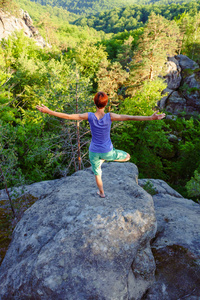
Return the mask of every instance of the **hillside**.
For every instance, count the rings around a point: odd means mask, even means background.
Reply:
[[[77,1],[79,0],[32,0],[30,1],[36,2],[44,6],[48,5],[54,7],[54,6],[59,7],[61,7],[68,10],[68,11],[78,15],[91,15],[115,8],[119,8],[134,4],[142,4],[157,3],[161,4],[163,3],[168,5],[172,3],[182,3],[191,2],[191,0],[184,0],[186,1],[180,0],[173,1],[169,0],[163,0],[159,1],[155,0],[138,0],[140,1],[134,0],[83,0]]]
[[[168,20],[172,20],[177,17],[184,13],[196,14],[194,13],[200,10],[200,1],[194,2],[195,1],[187,3],[179,4],[181,3],[164,4],[157,2],[153,4],[145,5],[133,5],[120,8],[115,8],[109,11],[102,12],[95,15],[80,18],[74,21],[74,24],[82,26],[87,26],[95,28],[97,30],[102,30],[107,33],[114,33],[132,30],[141,27],[145,24],[148,19],[149,15],[154,12],[163,16]]]
[[[53,6],[62,7],[75,14],[81,15],[90,14],[94,14],[103,11],[112,9],[115,7],[122,7],[138,2],[135,0],[111,0],[113,1],[107,0],[86,0],[88,1],[83,0],[77,1],[79,0],[72,1],[74,0],[37,0],[33,1],[45,6],[46,5]]]
[[[45,6],[35,2],[28,0],[18,0],[17,2],[20,7],[21,8],[29,13],[33,21],[33,22],[37,22],[42,16],[50,16],[52,21],[55,23],[60,23],[65,22],[66,23],[72,22],[77,19],[77,16],[74,14],[61,7],[54,7],[49,5]]]

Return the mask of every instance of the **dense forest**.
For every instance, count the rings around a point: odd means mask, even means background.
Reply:
[[[94,15],[95,13],[99,13],[103,11],[110,10],[114,8],[126,7],[126,6],[134,4],[138,5],[145,4],[145,5],[150,4],[164,4],[168,5],[174,3],[181,3],[179,4],[186,3],[191,1],[193,0],[178,0],[174,1],[168,0],[118,0],[86,0],[88,1],[82,0],[32,0],[30,1],[36,2],[44,6],[61,7],[69,11],[78,15]]]
[[[114,7],[122,7],[126,5],[135,3],[138,1],[134,0],[111,0],[113,1],[107,0],[89,0],[85,1],[69,0],[37,0],[33,1],[45,6],[47,5],[52,6],[62,7],[73,13],[80,15],[85,14],[93,14],[101,11],[102,10],[109,10],[113,8]]]
[[[115,33],[124,31],[125,30],[129,31],[144,26],[148,19],[150,14],[154,12],[155,13],[164,16],[167,20],[172,20],[175,18],[179,18],[182,13],[188,13],[192,15],[199,11],[200,11],[200,1],[192,2],[180,4],[181,3],[174,3],[169,5],[163,4],[138,5],[134,5],[128,6],[121,8],[116,8],[112,10],[99,13],[95,15],[80,18],[74,21],[74,24],[82,26],[87,26],[95,28],[97,30],[102,30],[107,33],[111,32]]]
[[[163,3],[156,6],[137,6],[136,15],[133,15],[132,6],[104,13],[108,15],[114,12],[129,12],[133,16],[139,16],[136,25],[115,34],[113,29],[107,35],[102,28],[100,32],[85,24],[79,26],[71,24],[64,17],[65,9],[47,7],[47,14],[42,9],[39,15],[41,5],[25,0],[19,0],[18,5],[22,4],[22,8],[30,7],[29,13],[40,32],[52,47],[42,49],[37,46],[33,40],[28,38],[21,32],[14,34],[0,42],[0,80],[1,84],[0,99],[0,188],[17,186],[38,181],[54,179],[69,175],[78,170],[89,166],[88,155],[88,149],[91,136],[88,123],[84,121],[80,122],[65,121],[48,115],[43,115],[35,110],[36,104],[44,104],[53,110],[71,113],[89,111],[94,111],[93,96],[99,90],[105,91],[109,97],[109,111],[125,114],[144,115],[149,115],[153,113],[162,92],[166,87],[166,83],[160,73],[168,57],[181,53],[191,58],[199,64],[200,34],[200,24],[199,1],[186,4],[172,4],[168,6],[169,13],[165,12]],[[161,121],[145,122],[129,122],[114,124],[112,130],[112,138],[114,146],[130,153],[132,162],[138,166],[141,178],[158,178],[163,179],[186,197],[191,197],[195,200],[199,199],[200,191],[200,139],[200,119],[198,115],[190,118],[184,118],[184,111],[182,116],[175,119],[167,118]],[[170,134],[178,137],[175,142],[170,139]],[[5,10],[5,2],[1,2],[1,7]],[[154,76],[149,75],[153,68]],[[127,15],[124,20],[129,20]]]

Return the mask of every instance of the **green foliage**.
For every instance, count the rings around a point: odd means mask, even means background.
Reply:
[[[194,177],[192,177],[190,181],[187,182],[186,187],[187,191],[189,196],[193,197],[197,197],[199,200],[200,194],[200,174],[196,169],[194,172]]]
[[[17,0],[17,2],[24,11],[28,11],[34,23],[41,19],[41,15],[42,16],[49,14],[51,17],[51,22],[58,24],[63,24],[63,22],[67,23],[72,22],[78,17],[74,14],[69,12],[69,10],[65,9],[62,7],[57,7],[55,6],[53,7],[49,5],[46,6],[42,5],[38,2],[26,0]]]
[[[36,104],[43,103],[55,110],[65,111],[69,113],[80,111],[90,110],[91,99],[90,95],[92,87],[92,83],[90,79],[98,70],[98,65],[103,57],[106,55],[101,46],[98,48],[93,44],[87,47],[86,52],[81,51],[81,46],[74,51],[63,53],[58,50],[44,50],[35,45],[33,41],[25,37],[21,32],[2,41],[0,51],[0,58],[1,62],[0,77],[2,85],[0,96],[0,118],[2,123],[1,127],[1,149],[0,153],[2,162],[2,166],[8,186],[14,186],[21,183],[20,177],[28,183],[44,180],[56,178],[77,169],[76,161],[77,159],[77,125],[73,122],[67,124],[63,121],[43,115],[35,111]],[[82,126],[79,126],[79,133],[82,137],[80,145],[82,153],[87,152],[88,136],[84,133],[88,130],[88,126],[83,121]],[[85,58],[91,53],[87,64]],[[87,160],[81,164],[87,166]],[[2,181],[1,188],[5,187]],[[83,77],[85,73],[88,77]]]
[[[157,193],[155,188],[154,187],[153,183],[151,181],[147,180],[145,184],[143,185],[143,189],[149,193],[149,194],[153,196],[154,195]]]
[[[16,4],[14,0],[0,0],[0,9],[4,11],[7,15],[8,12],[12,14],[13,15],[18,16],[19,14],[19,5],[17,3]]]
[[[160,78],[158,78],[153,81],[149,80],[147,80],[144,82],[142,87],[136,91],[134,96],[130,98],[126,98],[124,102],[123,103],[123,113],[131,114],[136,115],[140,115],[144,114],[147,115],[151,115],[156,104],[159,99],[160,99],[161,93],[166,87],[167,86],[165,82]]]
[[[193,60],[197,61],[198,62],[200,61],[199,57],[200,47],[200,12],[199,12],[195,11],[194,14],[185,13],[181,15],[177,22],[178,25],[182,34],[181,47],[181,52],[189,57]],[[199,11],[199,7],[198,10]]]
[[[156,178],[162,178],[166,180],[167,176],[164,172],[164,166],[160,155],[161,151],[172,152],[173,148],[168,139],[169,126],[168,126],[162,121],[140,122],[132,122],[128,121],[120,126],[117,126],[114,130],[112,138],[115,146],[121,148],[131,154],[131,161],[135,163],[139,168],[141,177]],[[134,97],[130,98],[126,98],[121,106],[119,111],[121,114],[142,115],[150,115],[154,113],[154,108],[162,90],[167,86],[161,79],[154,81],[146,81],[141,89],[137,91]]]
[[[97,30],[102,30],[107,33],[112,33],[122,32],[126,29],[127,31],[131,30],[136,29],[143,26],[147,21],[149,17],[152,13],[158,14],[169,20],[172,20],[176,17],[178,17],[185,12],[188,12],[191,16],[195,14],[200,8],[200,1],[193,1],[188,3],[184,2],[180,4],[178,0],[177,3],[163,3],[164,1],[155,2],[148,5],[146,0],[145,5],[138,3],[133,5],[127,6],[120,8],[115,8],[109,11],[101,12],[95,15],[90,16],[81,18],[74,21],[74,24],[79,25],[86,25],[94,28]]]
[[[34,2],[36,2],[47,6],[53,6],[62,7],[67,10],[73,13],[81,15],[84,14],[93,14],[99,12],[103,10],[107,10],[111,9],[116,6],[118,7],[122,7],[129,4],[136,2],[136,0],[115,0],[111,1],[105,0],[89,0],[85,1],[81,0],[82,1],[72,0],[38,0]]]
[[[123,93],[123,88],[124,84],[129,76],[129,74],[127,71],[123,70],[121,64],[117,62],[112,63],[112,64],[106,60],[102,60],[100,66],[99,70],[97,74],[98,86],[98,90],[100,91],[104,91],[109,97],[109,103],[108,107],[109,111],[111,110],[113,106],[118,106],[119,102],[119,94]]]
[[[140,36],[143,32],[143,28],[139,28],[139,29],[129,31],[129,32],[125,30],[125,31],[120,33],[114,34],[110,34],[105,37],[104,38],[101,42],[106,48],[106,50],[108,54],[109,59],[118,61],[125,67],[127,63],[129,63],[132,58],[133,54],[133,51],[137,48],[138,42],[138,40]]]

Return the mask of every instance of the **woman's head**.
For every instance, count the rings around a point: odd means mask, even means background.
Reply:
[[[108,97],[106,93],[102,92],[98,92],[98,94],[97,92],[94,98],[94,102],[96,106],[100,109],[104,108],[107,105],[108,101]]]

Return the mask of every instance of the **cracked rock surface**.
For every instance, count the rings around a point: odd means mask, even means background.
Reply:
[[[26,187],[27,192],[32,192],[39,200],[27,210],[22,218],[15,228],[12,241],[0,269],[0,299],[46,299],[51,300],[68,299],[72,300],[91,299],[141,299],[146,290],[151,286],[154,279],[155,263],[150,246],[150,242],[155,235],[157,226],[152,197],[136,183],[138,172],[137,167],[131,163],[104,163],[102,169],[106,199],[100,198],[96,193],[95,179],[91,169],[80,171],[69,177],[49,182],[39,183]]]

